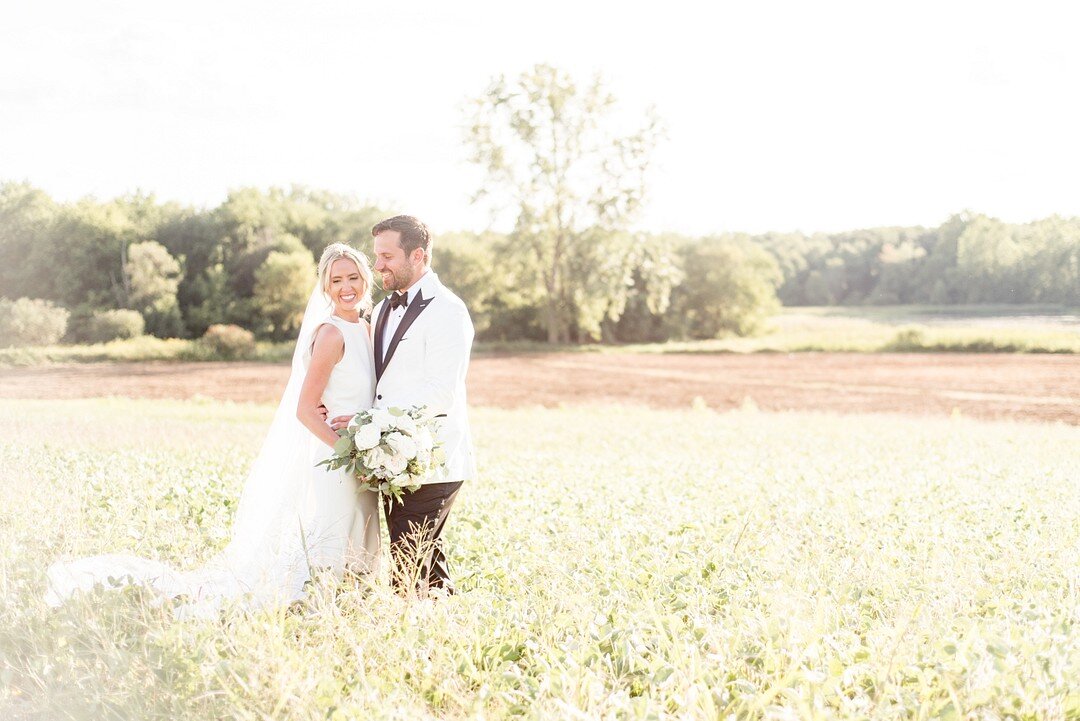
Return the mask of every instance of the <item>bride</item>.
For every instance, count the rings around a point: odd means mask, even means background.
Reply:
[[[360,314],[371,310],[372,272],[365,257],[349,246],[336,242],[325,249],[318,267],[318,283],[309,300],[293,355],[290,378],[262,447],[246,477],[228,545],[201,567],[184,572],[153,560],[125,554],[101,555],[54,563],[48,568],[46,602],[57,607],[77,591],[127,584],[148,586],[164,598],[184,597],[178,612],[209,617],[232,602],[251,609],[303,599],[305,583],[321,568],[340,579],[346,571],[372,575],[377,571],[380,548],[377,494],[357,491],[355,479],[343,470],[330,471],[316,464],[329,456],[338,437],[316,409],[322,403],[332,417],[371,408],[374,392],[373,352],[368,324]]]

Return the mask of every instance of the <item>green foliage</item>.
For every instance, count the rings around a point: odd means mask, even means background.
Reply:
[[[232,263],[227,265],[230,289],[237,298],[253,300],[258,282],[256,274],[272,253],[291,254],[306,254],[312,263],[313,257],[298,237],[285,232],[275,232],[268,229],[262,231],[251,239],[247,250],[235,258]]]
[[[744,238],[719,237],[687,243],[680,249],[687,279],[673,291],[673,322],[678,324],[681,337],[702,339],[717,337],[724,334],[749,335],[759,330],[767,316],[780,307],[774,291],[781,278],[776,263],[770,255]]]
[[[540,318],[542,297],[520,255],[510,250],[511,240],[503,235],[489,232],[480,234],[468,233],[452,233],[441,236],[434,242],[434,264],[440,276],[465,303],[473,319],[477,339],[483,341],[500,341],[524,339],[541,340],[546,336]]]
[[[230,288],[228,275],[223,264],[217,263],[204,269],[201,276],[195,279],[191,286],[191,296],[198,299],[198,304],[190,307],[187,314],[188,326],[193,333],[200,336],[209,326],[222,321],[242,317],[240,309],[243,305]]]
[[[675,326],[670,321],[672,293],[687,277],[677,251],[677,241],[674,236],[643,234],[635,236],[627,261],[625,282],[613,299],[613,310],[618,307],[618,313],[608,313],[603,326],[605,339],[620,342],[662,342],[670,338]]]
[[[50,276],[37,270],[42,266],[43,251],[50,246],[53,229],[58,213],[58,207],[46,193],[25,183],[0,183],[0,296],[13,297],[53,297],[48,294],[55,291],[45,285]]]
[[[113,309],[115,310],[94,311],[88,315],[83,315],[73,318],[68,331],[68,339],[74,342],[93,344],[139,337],[145,332],[145,322],[143,316],[137,311],[125,309]]]
[[[364,248],[370,243],[370,228],[385,213],[348,197],[304,188],[234,191],[217,209],[199,210],[156,201],[152,195],[131,195],[104,202],[89,198],[70,204],[55,204],[46,194],[23,183],[0,184],[0,293],[9,297],[40,297],[66,306],[96,310],[131,308],[144,314],[149,332],[162,336],[198,335],[213,323],[238,323],[254,329],[270,328],[254,300],[256,272],[272,252],[305,252],[312,257],[331,242],[342,241]],[[63,283],[52,282],[58,275],[65,278]]]
[[[891,341],[886,344],[885,348],[890,351],[897,351],[906,352],[922,350],[926,347],[927,342],[924,329],[918,326],[908,326],[898,330]]]
[[[0,297],[0,347],[16,347],[32,345],[52,345],[64,336],[70,314],[67,310],[47,301],[39,299],[22,298],[12,301]]]
[[[1080,497],[1075,491],[1077,428],[1058,424],[985,423],[962,419],[620,408],[472,409],[482,477],[462,489],[446,529],[448,557],[460,594],[433,602],[395,598],[383,575],[372,587],[320,578],[304,607],[179,622],[142,592],[97,592],[56,610],[43,606],[44,570],[52,560],[101,553],[132,553],[191,568],[225,545],[248,463],[257,451],[273,408],[246,404],[109,399],[90,401],[0,401],[0,579],[1,717],[187,719],[238,718],[442,719],[573,718],[1068,719],[1076,715],[1080,654],[1074,585]],[[79,418],[79,431],[56,438],[57,417]]]
[[[543,66],[518,78],[497,80],[475,104],[470,149],[488,171],[484,194],[502,200],[517,220],[512,233],[445,233],[435,237],[435,269],[470,306],[479,341],[509,343],[549,339],[561,343],[653,343],[711,338],[722,333],[759,333],[775,305],[768,286],[785,306],[862,306],[1048,303],[1060,307],[1080,307],[1080,218],[1052,217],[1019,226],[973,213],[958,213],[936,228],[875,228],[827,234],[775,233],[704,238],[629,232],[645,192],[642,178],[659,131],[650,120],[642,131],[620,136],[609,122],[613,100],[600,84],[579,85],[559,71]],[[369,252],[371,225],[386,213],[345,196],[301,187],[236,190],[215,209],[186,208],[143,195],[60,204],[26,183],[0,183],[0,296],[39,298],[73,310],[71,340],[94,311],[133,309],[144,315],[146,331],[162,337],[199,337],[213,324],[237,324],[264,338],[289,338],[300,296],[300,255],[310,264],[328,242],[342,241]],[[996,344],[976,337],[930,339],[935,349],[1015,347],[1033,350],[1060,348],[1062,344],[1014,339]],[[259,272],[283,278],[280,290],[258,284]],[[871,345],[875,350],[891,341],[892,330]],[[752,246],[766,250],[776,264],[766,263]],[[541,142],[555,128],[560,141]],[[617,163],[606,152],[621,154]]]
[[[206,349],[213,357],[224,360],[250,359],[254,354],[256,347],[254,334],[247,330],[235,325],[216,324],[210,326],[199,340],[199,345]]]
[[[272,188],[264,192],[254,188],[245,188],[231,192],[224,203],[213,212],[224,235],[222,260],[228,265],[232,260],[245,254],[268,234],[272,236],[289,235],[297,239],[314,255],[320,254],[327,245],[337,241],[365,249],[370,243],[370,228],[387,215],[381,209],[358,202],[355,198],[293,185],[290,189]]]
[[[290,252],[272,251],[255,274],[255,287],[253,297],[253,307],[258,310],[256,317],[269,325],[269,337],[274,340],[283,340],[294,337],[299,329],[316,275],[315,264],[310,253],[305,248]]]
[[[250,188],[231,192],[223,204],[213,211],[214,226],[218,234],[212,251],[193,277],[189,289],[192,298],[190,320],[194,331],[224,321],[277,337],[289,326],[288,298],[275,302],[275,316],[271,319],[264,317],[260,300],[256,298],[257,283],[256,274],[273,252],[292,254],[306,252],[311,264],[331,242],[344,242],[367,252],[371,242],[370,229],[385,213],[375,207],[363,204],[352,198],[325,191],[294,186],[290,189],[272,188],[266,191]],[[311,289],[310,284],[305,291],[305,300]]]
[[[937,228],[881,228],[808,236],[797,234],[755,236],[751,239],[774,255],[784,276],[778,294],[785,305],[872,304],[1058,303],[1069,305],[1080,304],[1080,218],[1064,219],[1056,216],[1026,224],[1012,225],[987,216],[964,213],[953,216]]]
[[[146,330],[158,337],[176,337],[182,335],[184,330],[177,299],[177,292],[182,271],[181,263],[170,255],[164,246],[154,241],[146,241],[133,244],[126,249],[127,260],[124,264],[124,275],[129,305],[140,313],[146,322]]]

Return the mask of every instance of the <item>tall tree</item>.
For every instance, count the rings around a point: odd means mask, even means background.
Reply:
[[[645,176],[654,148],[663,133],[656,115],[649,111],[642,126],[624,135],[615,125],[612,113],[616,102],[598,78],[581,87],[567,73],[548,65],[539,65],[511,80],[504,75],[494,79],[486,91],[472,102],[472,113],[466,134],[472,161],[483,167],[487,176],[475,199],[492,199],[495,208],[516,214],[510,248],[525,250],[531,257],[534,280],[545,293],[543,321],[550,343],[569,342],[575,329],[593,337],[600,332],[595,303],[615,283],[625,283],[625,273],[612,269],[608,253],[627,253],[620,238],[641,208],[645,191]]]
[[[41,251],[50,245],[52,230],[60,211],[56,203],[44,192],[25,183],[5,182],[0,185],[0,296],[12,299],[25,296],[34,297],[58,297],[47,281],[49,277],[43,271],[49,257]]]

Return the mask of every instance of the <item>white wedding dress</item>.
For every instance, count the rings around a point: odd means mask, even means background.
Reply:
[[[346,568],[356,573],[373,573],[377,571],[380,547],[378,494],[358,489],[356,478],[341,469],[332,471],[321,465],[316,468],[313,489],[315,511],[308,537],[310,564],[316,568],[331,568],[339,579]],[[328,418],[351,414],[372,407],[375,389],[372,342],[366,325],[360,321],[355,323],[330,315],[323,322],[335,325],[344,334],[345,348],[343,357],[331,372],[322,400],[328,411]],[[332,455],[332,449],[311,435],[310,445],[312,466]],[[305,365],[311,354],[305,353]]]
[[[360,572],[375,572],[379,555],[378,495],[367,491],[357,492],[354,479],[342,470],[330,471],[314,464],[330,455],[331,449],[307,430],[296,417],[297,403],[308,365],[315,331],[326,322],[339,327],[345,338],[345,353],[332,372],[322,398],[331,418],[372,407],[375,379],[371,340],[363,323],[351,323],[331,315],[325,296],[316,288],[309,301],[293,356],[291,375],[261,449],[248,472],[227,546],[201,567],[183,572],[159,561],[126,554],[109,554],[53,563],[47,570],[46,604],[57,607],[76,592],[102,586],[143,585],[154,590],[158,599],[183,597],[175,607],[176,614],[212,617],[228,604],[251,609],[303,599],[304,585],[315,568],[330,568],[339,579],[346,568]]]

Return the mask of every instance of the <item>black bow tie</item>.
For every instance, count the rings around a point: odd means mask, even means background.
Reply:
[[[388,297],[390,308],[391,310],[395,310],[399,307],[407,307],[408,303],[407,298],[407,294],[403,294],[398,292],[394,292]]]

